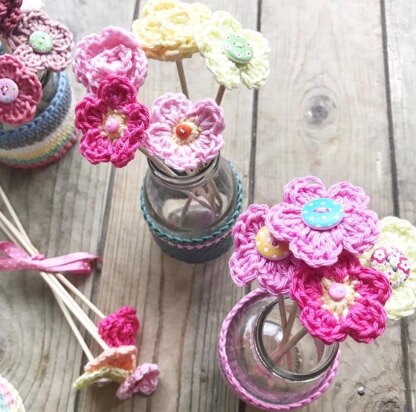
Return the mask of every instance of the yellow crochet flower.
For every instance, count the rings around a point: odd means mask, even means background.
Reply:
[[[241,24],[228,13],[223,11],[218,11],[213,14],[211,19],[204,22],[194,37],[200,51],[204,58],[209,69],[214,75],[218,83],[229,89],[237,88],[241,80],[245,86],[251,89],[257,89],[264,84],[269,74],[270,68],[268,57],[270,50],[268,40],[264,38],[262,34],[253,30],[243,29]]]
[[[73,384],[74,389],[80,390],[85,388],[93,384],[102,382],[104,383],[109,382],[116,382],[121,383],[125,381],[129,375],[129,371],[123,369],[111,367],[106,367],[90,372],[86,372],[78,378]]]
[[[188,58],[198,51],[194,38],[195,31],[199,29],[201,23],[211,17],[211,12],[209,8],[202,4],[198,3],[183,3],[178,0],[149,0],[144,7],[139,18],[133,22],[132,31],[148,58],[166,61],[176,61],[184,58]]]
[[[389,264],[389,270],[383,272],[388,276],[393,288],[392,296],[387,302],[385,306],[387,314],[390,319],[396,320],[413,314],[416,307],[416,228],[409,221],[395,217],[390,216],[381,219],[381,234],[378,243],[372,250],[365,253],[361,258],[362,264],[380,270],[380,266],[383,259],[393,251],[393,257],[387,256],[386,260]],[[407,277],[399,275],[406,273]]]

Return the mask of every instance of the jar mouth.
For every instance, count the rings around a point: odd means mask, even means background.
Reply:
[[[278,298],[275,301],[271,303],[262,311],[257,319],[254,336],[255,341],[254,344],[256,352],[262,363],[272,374],[278,377],[292,381],[307,381],[316,378],[326,371],[335,360],[339,350],[339,343],[335,343],[331,345],[325,345],[329,349],[329,353],[323,362],[318,362],[318,365],[311,369],[310,371],[301,373],[293,372],[278,366],[275,363],[269,355],[265,347],[263,339],[263,328],[267,318],[271,311],[275,308],[278,303]],[[285,299],[289,299],[287,296]]]

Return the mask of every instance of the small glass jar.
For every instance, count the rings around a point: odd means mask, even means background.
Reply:
[[[149,160],[149,168],[143,183],[141,199],[141,209],[153,235],[161,249],[175,258],[192,263],[203,262],[217,257],[226,251],[231,245],[231,228],[240,212],[242,203],[242,189],[240,180],[234,169],[229,162],[219,156],[204,168],[194,175],[183,174],[173,177],[168,175],[153,162]]]
[[[287,410],[304,406],[319,398],[328,387],[334,378],[339,362],[339,344],[327,345],[305,332],[296,315],[290,339],[282,343],[284,330],[282,323],[289,325],[292,309],[298,306],[287,296],[276,297],[258,289],[243,298],[228,315],[222,326],[219,342],[219,362],[224,376],[236,394],[247,403],[266,410]],[[278,303],[280,298],[288,318],[282,322]]]

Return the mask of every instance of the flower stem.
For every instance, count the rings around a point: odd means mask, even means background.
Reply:
[[[189,99],[189,93],[186,79],[184,69],[182,60],[177,60],[176,63],[176,65],[178,73],[182,91],[185,96]]]
[[[291,339],[280,348],[276,351],[271,354],[271,358],[275,364],[279,362],[284,355],[288,352],[307,334],[307,330],[306,329],[302,327]]]
[[[225,91],[225,87],[224,85],[220,85],[218,90],[217,95],[215,100],[218,105],[222,105],[221,104]]]

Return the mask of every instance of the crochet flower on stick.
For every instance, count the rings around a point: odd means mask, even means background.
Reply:
[[[13,29],[19,21],[21,14],[21,10],[22,0],[0,0],[0,33],[6,33]]]
[[[158,378],[160,373],[159,368],[156,364],[145,363],[137,367],[133,373],[122,383],[117,391],[117,397],[122,400],[126,400],[137,394],[142,395],[148,396],[152,394],[157,388],[158,384]]]
[[[80,143],[80,150],[82,155],[93,164],[104,162],[110,162],[117,167],[122,167],[128,164],[134,157],[137,149],[144,139],[146,130],[149,124],[149,114],[146,106],[136,102],[136,90],[128,78],[117,76],[110,76],[100,84],[97,94],[88,94],[76,107],[76,113],[75,126],[84,133]]]
[[[153,104],[151,114],[151,123],[144,140],[143,145],[149,153],[163,160],[165,164],[180,172],[196,168],[207,163],[216,157],[224,144],[222,133],[225,127],[223,109],[209,98],[193,103],[182,94],[167,93],[156,99]]]

